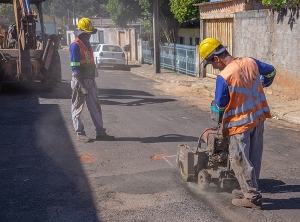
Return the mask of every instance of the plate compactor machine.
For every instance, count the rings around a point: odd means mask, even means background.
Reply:
[[[199,137],[197,147],[192,148],[185,144],[179,144],[177,152],[177,164],[179,168],[183,179],[188,182],[198,182],[200,189],[205,190],[209,188],[211,183],[215,184],[219,187],[225,189],[234,189],[239,187],[238,182],[230,165],[229,154],[229,137],[222,137],[220,130],[222,118],[223,114],[218,111],[214,101],[211,104],[211,119],[217,122],[219,126],[212,128],[208,128],[203,131]]]

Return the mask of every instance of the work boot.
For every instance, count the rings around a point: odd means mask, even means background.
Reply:
[[[91,139],[85,135],[77,135],[77,140],[82,142],[87,143],[92,142],[92,139]]]
[[[261,210],[262,206],[262,198],[259,198],[255,200],[251,200],[244,197],[245,198],[239,199],[233,199],[232,201],[232,205],[239,207],[250,208],[254,209]]]
[[[97,141],[111,141],[115,140],[115,137],[110,135],[106,134],[106,132],[102,132],[102,133],[97,135],[96,138]]]
[[[244,197],[244,195],[242,191],[237,189],[234,189],[232,192],[233,195],[235,199],[243,199]]]

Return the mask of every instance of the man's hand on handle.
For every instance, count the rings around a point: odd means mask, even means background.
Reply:
[[[81,89],[82,94],[86,96],[88,96],[88,91],[86,87],[82,86]]]

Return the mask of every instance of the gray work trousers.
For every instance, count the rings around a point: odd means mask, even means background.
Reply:
[[[71,101],[72,103],[71,107],[72,119],[74,128],[77,135],[85,135],[84,125],[83,124],[80,117],[84,107],[85,102],[93,122],[95,126],[97,135],[100,135],[106,131],[103,127],[103,123],[101,107],[100,102],[98,96],[98,89],[96,83],[94,79],[83,79],[86,87],[88,91],[88,96],[83,95],[81,91],[81,87],[79,83],[75,77],[73,77],[71,83],[72,93],[72,97]]]
[[[229,137],[230,141],[229,149],[229,153],[231,166],[240,185],[242,191],[245,197],[249,199],[255,198],[256,196],[260,195],[260,191],[258,187],[258,181],[260,173],[262,156],[263,150],[263,142],[264,124],[262,121],[258,126],[247,131],[243,133],[233,135]]]

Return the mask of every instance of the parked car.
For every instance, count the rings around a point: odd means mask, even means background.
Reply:
[[[100,43],[91,42],[90,44],[91,44],[93,51],[94,52],[95,52],[97,48]]]
[[[94,58],[94,60],[98,69],[102,66],[124,67],[125,67],[126,62],[124,50],[118,45],[110,44],[98,44],[97,48],[96,49],[93,54]]]

